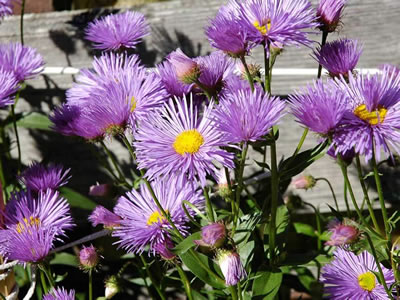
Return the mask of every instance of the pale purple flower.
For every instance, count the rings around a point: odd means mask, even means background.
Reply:
[[[92,245],[88,246],[83,246],[79,253],[79,262],[81,266],[81,268],[85,270],[89,270],[94,268],[98,265],[99,261],[99,254],[97,253],[97,249]]]
[[[316,184],[316,180],[313,176],[309,175],[302,175],[292,180],[292,185],[297,189],[302,189],[307,190],[314,187]]]
[[[54,288],[47,294],[43,296],[43,300],[75,300],[75,291],[73,290],[68,291],[62,287],[60,288]]]
[[[222,134],[217,130],[216,125],[211,116],[213,104],[212,101],[204,111],[201,118],[198,114],[197,109],[193,107],[192,101],[188,102],[184,96],[183,100],[177,101],[170,100],[160,111],[148,116],[147,122],[143,122],[135,136],[136,140],[134,146],[137,150],[137,156],[138,168],[147,170],[145,176],[151,180],[164,175],[178,174],[190,180],[198,179],[204,187],[206,183],[206,175],[208,174],[216,178],[218,169],[215,165],[215,161],[229,168],[234,167],[232,154],[219,147],[228,145],[223,140]]]
[[[106,197],[110,195],[112,189],[112,185],[110,184],[98,184],[90,186],[89,191],[89,195],[91,196],[102,197]]]
[[[347,244],[350,244],[357,240],[359,236],[359,230],[352,224],[348,222],[342,222],[344,223],[336,222],[335,221],[329,224],[328,223],[329,230],[331,233],[330,239],[326,243],[326,245],[335,246],[343,246]]]
[[[174,66],[177,77],[180,81],[186,84],[191,84],[195,82],[199,77],[200,73],[198,65],[195,60],[190,58],[186,54],[185,55],[179,47],[178,49],[172,52],[167,56],[167,60]]]
[[[258,44],[265,43],[267,51],[269,55],[269,46],[280,48],[289,45],[309,45],[313,42],[309,39],[306,34],[313,32],[312,29],[318,26],[316,14],[309,0],[251,0],[240,3],[241,9],[241,24],[247,29],[249,41]]]
[[[328,43],[314,51],[314,57],[320,65],[327,69],[331,77],[339,77],[340,75],[347,76],[349,72],[353,71],[357,64],[362,52],[362,48],[357,40],[345,39],[341,39]]]
[[[330,32],[334,32],[339,24],[344,7],[348,0],[320,0],[317,10],[318,21],[321,23],[320,27],[322,31]]]
[[[0,0],[0,21],[3,17],[7,16],[12,15],[13,11],[13,0]]]
[[[173,242],[169,239],[168,238],[163,242],[161,242],[155,245],[154,248],[154,249],[158,255],[159,254],[164,260],[170,261],[176,258],[176,255],[170,250],[174,248],[174,246]]]
[[[382,284],[380,284],[375,274],[378,270],[374,257],[365,250],[360,255],[356,255],[341,248],[337,248],[334,253],[335,259],[330,263],[322,268],[322,281],[324,284],[324,292],[330,295],[330,299],[341,300],[357,300],[361,299],[384,300],[389,299]],[[393,272],[382,265],[381,266],[387,286],[391,286],[395,281]]]
[[[227,235],[227,231],[225,225],[222,223],[212,223],[201,228],[201,235],[202,239],[200,240],[195,240],[194,243],[198,245],[203,246],[215,248],[217,248],[221,247],[224,243],[226,239]]]
[[[227,286],[232,286],[237,284],[243,279],[247,276],[246,272],[241,262],[239,254],[233,251],[229,250],[219,250],[217,254],[217,260],[223,274],[225,278],[225,282]]]
[[[123,50],[126,48],[135,48],[143,37],[149,34],[150,28],[143,14],[132,11],[125,11],[127,12],[117,14],[109,15],[96,20],[89,24],[85,30],[86,38],[94,43],[94,48],[102,50],[113,50],[111,51]]]
[[[193,84],[186,84],[180,80],[177,75],[176,70],[173,64],[167,60],[157,66],[158,73],[162,82],[170,97],[182,97],[190,93],[193,87]]]
[[[95,208],[88,218],[94,227],[100,224],[104,225],[107,228],[113,228],[119,226],[121,221],[121,218],[117,215],[100,205]]]
[[[144,251],[146,246],[150,246],[150,252],[154,254],[156,250],[155,246],[166,242],[170,237],[167,229],[173,229],[157,206],[145,184],[142,184],[139,191],[133,190],[120,198],[114,209],[115,213],[122,218],[120,226],[114,229],[113,236],[119,239],[118,244],[129,252],[140,253]],[[185,199],[202,211],[204,207],[204,199],[201,191],[189,182],[180,180],[175,177],[168,176],[167,178],[156,180],[151,184],[156,196],[166,213],[168,213],[171,219],[182,235],[187,235],[189,227],[186,224],[189,220],[182,207],[182,203]],[[189,212],[193,217],[195,212],[189,208]]]
[[[42,72],[44,63],[42,56],[33,48],[23,45],[19,43],[0,44],[0,66],[6,71],[12,72],[17,80],[20,82],[30,79]]]
[[[18,81],[14,76],[12,72],[8,71],[6,71],[0,68],[0,108],[3,107],[10,105],[14,103],[13,96],[17,91],[19,87],[18,82]]]
[[[257,88],[254,92],[248,89],[230,93],[222,99],[214,112],[216,126],[223,135],[223,139],[229,143],[254,142],[261,139],[268,134],[272,127],[277,124],[281,117],[284,115],[285,103],[277,97],[272,97]]]
[[[55,190],[64,185],[68,183],[68,180],[72,177],[69,175],[70,169],[64,170],[63,166],[58,164],[49,164],[46,166],[37,162],[34,162],[21,174],[20,179],[25,185],[29,189],[36,192],[40,191],[44,191],[48,189]]]

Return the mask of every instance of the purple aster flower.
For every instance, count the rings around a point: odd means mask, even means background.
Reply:
[[[122,219],[120,227],[115,228],[112,235],[118,238],[120,246],[129,252],[138,253],[142,253],[146,246],[150,245],[150,252],[154,254],[156,250],[155,246],[169,239],[169,234],[166,229],[173,229],[159,210],[146,186],[142,184],[139,191],[133,190],[120,198],[114,210]],[[204,206],[204,199],[202,195],[201,190],[197,190],[190,182],[183,181],[175,177],[169,177],[152,182],[152,184],[155,194],[164,210],[168,213],[177,228],[183,235],[187,235],[189,227],[184,224],[189,221],[182,207],[182,201],[186,200],[195,205],[198,209],[202,210]],[[189,210],[189,213],[193,216],[195,211]]]
[[[337,85],[346,93],[349,98],[347,109],[343,117],[340,128],[333,136],[333,141],[336,146],[336,153],[342,153],[354,148],[357,153],[365,156],[366,161],[372,158],[374,146],[377,160],[380,159],[381,149],[386,153],[391,153],[391,148],[399,153],[400,131],[400,74],[396,74],[387,69],[381,74],[367,75],[360,74],[355,79],[350,73],[348,84],[345,79],[337,80]]]
[[[130,11],[126,11],[126,12],[118,14],[109,15],[94,21],[85,29],[86,39],[92,41],[94,44],[94,48],[102,50],[110,50],[114,51],[118,50],[122,50],[126,48],[135,48],[136,46],[143,37],[149,34],[150,28],[142,13]]]
[[[8,259],[13,260],[17,260],[22,263],[39,262],[44,259],[52,248],[55,240],[60,240],[61,237],[65,235],[65,230],[71,229],[74,225],[69,210],[69,206],[66,200],[60,197],[58,192],[47,190],[47,193],[39,192],[37,197],[32,196],[29,192],[21,192],[13,195],[10,201],[8,202],[4,213],[2,212],[5,219],[5,229],[0,230],[0,253]]]
[[[191,92],[193,84],[186,84],[180,80],[178,78],[174,65],[168,61],[164,61],[164,62],[159,64],[157,67],[158,72],[162,82],[165,88],[171,97],[175,96],[178,97],[182,97],[187,94]]]
[[[13,11],[13,3],[12,5],[13,0],[0,0],[0,19],[1,19],[6,16],[12,15]]]
[[[89,191],[89,195],[99,197],[106,197],[110,195],[112,191],[112,185],[110,184],[100,184],[98,183],[95,185],[90,186]]]
[[[338,220],[335,220],[329,224],[328,223],[328,228],[331,233],[330,239],[326,243],[326,245],[335,246],[343,246],[347,244],[350,244],[354,242],[358,239],[360,231],[354,226],[353,222],[345,220],[343,223],[338,222]]]
[[[3,107],[13,104],[14,100],[12,95],[17,92],[18,88],[19,88],[18,83],[12,72],[5,71],[1,69],[0,70],[0,108]]]
[[[320,27],[322,31],[331,32],[335,31],[340,21],[344,6],[347,2],[347,0],[320,0],[317,10],[318,21],[321,23]]]
[[[43,300],[75,300],[75,291],[73,290],[67,291],[62,287],[60,288],[52,289],[48,294],[44,295]]]
[[[161,257],[162,258],[167,261],[170,261],[176,258],[176,255],[170,250],[174,248],[174,245],[172,241],[168,238],[163,242],[157,244],[153,247],[157,254],[159,254]]]
[[[356,255],[341,248],[337,248],[334,254],[335,258],[331,263],[322,268],[322,281],[324,284],[324,291],[330,295],[331,299],[342,300],[351,300],[365,299],[382,300],[389,299],[383,286],[378,280],[373,272],[377,273],[378,269],[373,256],[366,251]],[[388,269],[381,265],[386,284],[389,286],[395,282],[392,270]]]
[[[341,157],[347,166],[351,165],[353,160],[356,155],[354,148],[350,148],[352,149],[345,150],[345,152],[341,152]],[[334,147],[330,147],[328,151],[327,150],[327,154],[336,160],[337,158],[337,154],[335,154],[335,150]]]
[[[311,84],[307,85],[307,87],[293,95],[289,96],[290,105],[292,114],[296,117],[297,121],[311,130],[325,137],[332,134],[332,132],[338,127],[347,108],[348,97],[345,93],[335,86],[331,80],[324,82],[321,79]]]
[[[79,261],[80,265],[83,270],[90,270],[94,268],[98,265],[99,261],[99,254],[97,253],[97,249],[92,245],[91,245],[87,247],[83,246],[79,253]]]
[[[0,45],[0,65],[4,70],[12,72],[18,81],[21,82],[27,79],[30,79],[42,72],[44,63],[42,56],[34,49],[28,46],[24,46],[19,43],[11,43],[7,44]]]
[[[314,57],[318,63],[328,70],[331,77],[339,77],[340,75],[347,76],[348,73],[353,71],[357,64],[362,52],[362,48],[357,40],[345,39],[341,39],[326,44],[320,48],[314,51]]]
[[[25,185],[29,189],[36,192],[40,191],[44,191],[48,189],[55,190],[64,185],[68,183],[68,180],[72,177],[69,175],[70,169],[63,170],[63,166],[58,164],[49,164],[47,167],[37,162],[34,162],[21,174],[20,179]]]
[[[235,58],[247,55],[250,50],[254,45],[248,42],[246,29],[241,24],[239,19],[240,11],[240,6],[236,0],[230,0],[227,5],[222,6],[219,10],[215,18],[211,20],[209,25],[206,29],[206,34],[212,46],[222,51]]]
[[[171,99],[158,113],[154,113],[148,116],[148,121],[142,123],[136,135],[136,141],[134,144],[137,150],[137,160],[139,169],[147,169],[145,177],[151,179],[165,175],[180,173],[179,174],[191,180],[198,178],[204,187],[206,183],[206,175],[209,174],[216,178],[218,170],[214,163],[217,162],[227,167],[232,168],[234,167],[232,154],[218,147],[227,145],[223,140],[222,134],[217,130],[216,125],[211,116],[213,104],[212,102],[205,108],[202,118],[198,116],[197,109],[193,107],[192,101],[188,102],[184,96],[182,101],[174,101]]]
[[[200,75],[200,71],[198,65],[195,60],[190,58],[185,54],[179,48],[172,52],[167,56],[167,60],[174,66],[176,73],[178,79],[182,82],[186,84],[192,84],[197,80]]]
[[[269,46],[280,48],[287,45],[308,45],[313,42],[308,39],[306,30],[310,30],[319,25],[316,21],[316,15],[309,0],[251,0],[240,3],[241,9],[241,23],[247,30],[249,40],[257,44],[265,43],[269,55]]]
[[[217,248],[221,247],[224,243],[226,239],[227,235],[226,226],[222,223],[212,223],[201,228],[201,233],[202,239],[200,240],[195,240],[194,243],[198,245],[203,246],[215,248]]]
[[[239,254],[233,251],[229,250],[219,250],[217,254],[217,260],[223,274],[225,278],[226,286],[232,286],[237,284],[243,279],[247,276],[246,272],[241,262]]]
[[[216,119],[215,122],[218,128],[223,134],[225,140],[230,143],[253,142],[259,140],[269,132],[272,126],[276,125],[282,116],[286,104],[277,97],[270,97],[263,92],[257,89],[253,92],[249,89],[246,90],[239,90],[235,93],[228,94],[228,96],[222,99],[214,113]]]
[[[64,103],[60,107],[56,107],[52,114],[49,118],[53,124],[51,125],[52,129],[64,135],[69,136],[77,135],[74,128],[75,123],[79,118],[81,114],[81,110],[78,106],[74,105],[69,105]]]
[[[90,215],[88,219],[92,224],[94,227],[100,224],[104,225],[107,228],[113,228],[119,226],[121,221],[121,218],[112,212],[102,206],[96,206],[96,207]]]

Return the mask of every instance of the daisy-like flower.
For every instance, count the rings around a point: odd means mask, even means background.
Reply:
[[[12,72],[6,71],[0,69],[0,108],[3,107],[13,104],[14,100],[12,95],[17,92],[18,88],[19,88],[18,83]]]
[[[345,39],[340,39],[326,44],[318,49],[314,51],[314,57],[318,63],[328,70],[331,77],[339,77],[340,75],[347,76],[348,73],[353,71],[357,64],[360,57],[362,53],[362,48],[357,40]]]
[[[48,294],[44,295],[43,300],[75,300],[75,291],[73,290],[68,291],[62,287],[60,288],[52,289]]]
[[[0,44],[0,66],[5,70],[13,73],[16,79],[21,82],[27,79],[30,79],[42,72],[44,63],[42,56],[34,49],[28,46],[25,46],[19,43]]]
[[[214,112],[216,125],[223,134],[225,140],[230,143],[253,142],[259,140],[269,132],[272,126],[276,125],[282,116],[286,104],[277,97],[270,98],[267,94],[257,89],[253,92],[249,89],[245,90],[239,90],[235,93],[229,94],[221,100],[217,108]]]
[[[322,281],[324,284],[324,291],[329,294],[331,299],[340,300],[356,300],[363,299],[386,300],[388,297],[382,284],[380,284],[374,273],[379,272],[373,256],[366,251],[356,255],[341,248],[337,248],[334,254],[335,258],[331,263],[322,268]],[[394,283],[394,275],[392,270],[388,269],[381,265],[383,273],[387,286],[389,286]]]
[[[247,31],[240,23],[239,17],[240,13],[240,6],[236,0],[230,0],[227,5],[222,6],[219,10],[215,18],[211,20],[209,25],[206,29],[206,34],[211,45],[216,48],[235,58],[247,55],[250,50],[254,45],[249,42],[247,38]]]
[[[142,184],[139,191],[133,190],[120,198],[114,209],[115,213],[122,218],[120,226],[113,231],[113,236],[119,238],[118,244],[129,252],[140,253],[144,251],[146,246],[150,246],[150,252],[154,254],[156,250],[155,246],[166,242],[169,238],[169,234],[165,229],[172,229],[170,224],[159,210],[146,186]],[[151,182],[156,196],[166,213],[168,213],[171,219],[183,236],[188,234],[188,227],[184,224],[189,221],[182,207],[182,201],[187,200],[201,210],[204,208],[204,199],[200,190],[198,190],[189,182],[181,180],[175,177],[169,177]],[[189,210],[189,213],[193,216],[195,211]]]
[[[56,190],[60,187],[68,183],[68,180],[72,177],[69,175],[70,169],[64,170],[62,165],[56,164],[49,164],[47,167],[37,162],[34,162],[21,174],[20,179],[25,185],[29,189],[36,192],[43,191],[48,190],[46,189]]]
[[[226,286],[232,286],[237,284],[243,279],[247,276],[246,272],[241,262],[239,254],[233,251],[224,249],[217,252],[217,260],[223,274],[225,278]]]
[[[331,80],[324,82],[321,79],[311,84],[307,85],[307,87],[293,95],[289,95],[290,108],[297,121],[311,130],[324,137],[331,135],[338,127],[347,109],[348,96],[340,89],[335,86]]]
[[[205,109],[202,117],[198,116],[197,109],[193,107],[192,101],[188,102],[185,97],[180,101],[171,99],[161,110],[148,116],[148,121],[142,123],[140,129],[136,135],[136,141],[134,144],[137,150],[137,160],[139,169],[147,169],[145,176],[151,180],[159,176],[179,173],[182,176],[191,180],[198,179],[204,187],[206,183],[206,175],[209,174],[216,178],[218,170],[214,163],[217,162],[225,166],[233,169],[233,155],[224,150],[220,149],[220,146],[228,146],[223,140],[222,134],[217,129],[211,115],[213,105],[212,101]]]
[[[94,43],[94,48],[102,50],[113,50],[111,51],[123,50],[126,48],[135,48],[142,38],[149,34],[150,28],[142,13],[130,11],[126,11],[126,12],[118,14],[109,15],[97,20],[96,20],[89,24],[85,31],[85,38]]]
[[[96,207],[90,215],[88,219],[92,224],[94,227],[100,224],[104,225],[104,227],[109,228],[113,228],[119,226],[121,221],[121,218],[117,215],[102,206],[96,206]]]
[[[13,3],[12,5],[13,0],[0,0],[0,21],[3,17],[7,16],[12,15],[13,11]]]
[[[186,84],[180,80],[177,75],[176,70],[173,64],[167,60],[157,66],[157,70],[162,82],[170,97],[182,97],[190,93],[193,87],[193,84]]]
[[[186,84],[192,84],[197,80],[200,75],[200,71],[198,65],[195,60],[190,58],[185,54],[179,48],[172,52],[167,56],[167,60],[174,66],[177,77],[180,81]]]
[[[5,229],[0,230],[0,253],[8,259],[13,260],[17,260],[21,263],[34,263],[39,262],[44,259],[52,248],[55,240],[60,240],[61,237],[65,235],[65,231],[70,229],[74,226],[73,221],[70,215],[69,206],[66,200],[60,197],[58,192],[48,190],[45,192],[39,192],[38,196],[33,196],[28,192],[21,192],[13,195],[12,199],[8,202],[4,213],[2,213],[5,220]]]
[[[318,21],[320,22],[320,30],[328,32],[334,32],[339,24],[344,7],[348,0],[320,0],[317,10]]]
[[[265,43],[269,55],[269,46],[280,48],[287,45],[308,45],[312,43],[307,37],[307,33],[310,33],[311,29],[320,25],[316,21],[316,15],[309,0],[251,0],[240,3],[241,9],[241,24],[247,29],[249,41],[258,44]]]
[[[385,68],[382,74],[366,75],[359,74],[356,78],[349,74],[349,83],[343,78],[337,81],[337,85],[346,93],[349,98],[346,113],[344,114],[340,129],[333,135],[333,141],[336,146],[336,153],[343,153],[353,148],[359,154],[365,156],[366,161],[370,160],[375,149],[376,159],[380,159],[381,149],[386,153],[391,153],[390,145],[395,151],[399,152],[400,132],[400,74],[396,74]]]

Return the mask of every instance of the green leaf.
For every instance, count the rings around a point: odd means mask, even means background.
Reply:
[[[61,187],[60,190],[60,194],[66,198],[71,207],[75,207],[87,210],[92,210],[96,207],[96,203],[90,199],[77,192],[70,188],[66,187]]]
[[[259,166],[259,167],[269,169],[267,170],[271,170],[271,169],[268,163],[261,162],[257,161],[254,162]]]
[[[290,217],[287,207],[284,205],[280,205],[277,210],[276,221],[276,230],[277,234],[279,234],[285,231],[289,223]],[[268,223],[265,230],[264,231],[267,235],[269,232],[269,223]]]
[[[236,244],[248,242],[247,241],[256,226],[260,221],[262,217],[262,213],[260,212],[255,212],[251,214],[252,215],[248,214],[243,216],[239,219],[239,224],[236,231],[234,238],[234,240]]]
[[[257,278],[253,282],[252,290],[253,294],[252,300],[253,299],[273,300],[278,292],[281,284],[283,275],[280,269],[275,270],[270,270],[258,271],[256,274]]]
[[[62,252],[60,253],[56,253],[55,256],[50,262],[51,265],[65,265],[74,267],[78,267],[78,260],[76,256],[68,253]]]
[[[390,232],[391,232],[395,229],[396,229],[397,224],[400,220],[400,211],[395,211],[389,219],[388,222],[390,226]]]
[[[197,245],[193,242],[196,240],[200,240],[201,238],[201,232],[199,231],[197,232],[196,232],[186,238],[181,242],[177,245],[175,247],[173,250],[174,253],[179,256],[180,255],[186,253],[188,250]]]
[[[304,267],[299,267],[295,268],[296,273],[297,271],[299,281],[300,281],[305,288],[309,291],[311,290],[312,285],[316,280],[311,272],[311,271]]]
[[[181,253],[180,257],[182,261],[187,267],[191,272],[204,282],[216,288],[222,289],[226,287],[225,283],[220,281],[205,270],[193,256],[190,252],[186,252],[182,254]],[[212,260],[203,254],[197,253],[198,258],[201,260],[204,265],[215,273],[221,275],[221,272],[219,266],[215,264]]]
[[[311,237],[315,237],[317,236],[315,231],[313,227],[311,225],[303,223],[298,222],[294,222],[296,223],[293,223],[294,228],[297,233],[306,235]]]
[[[31,112],[27,114],[23,114],[21,118],[16,122],[18,127],[21,127],[29,129],[30,129],[51,130],[50,125],[51,127],[51,122],[47,116],[43,114],[35,112]],[[12,124],[7,125],[11,127]]]

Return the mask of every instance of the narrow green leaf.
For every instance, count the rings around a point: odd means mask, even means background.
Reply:
[[[196,240],[200,240],[201,238],[201,232],[199,231],[197,232],[196,232],[186,238],[181,242],[177,245],[175,247],[173,250],[174,253],[179,256],[180,255],[186,253],[188,250],[197,245],[193,242]]]
[[[62,253],[56,253],[55,256],[50,262],[51,265],[65,265],[74,267],[78,267],[78,260],[76,256],[65,252],[60,252]]]
[[[297,233],[306,235],[311,237],[315,237],[317,236],[315,231],[313,227],[311,225],[303,223],[298,222],[294,222],[293,225]]]
[[[253,281],[252,291],[253,291],[253,299],[273,300],[278,292],[281,284],[283,275],[280,269],[275,270],[265,270],[257,272],[258,277]]]
[[[75,207],[88,210],[92,210],[96,207],[96,203],[90,199],[77,192],[70,188],[66,187],[61,187],[60,190],[60,194],[66,198],[71,207]]]
[[[21,118],[17,121],[17,126],[29,129],[30,129],[51,130],[50,125],[51,127],[51,122],[47,116],[43,114],[35,112],[31,112],[27,114],[23,114]],[[11,126],[10,124],[7,126]]]

